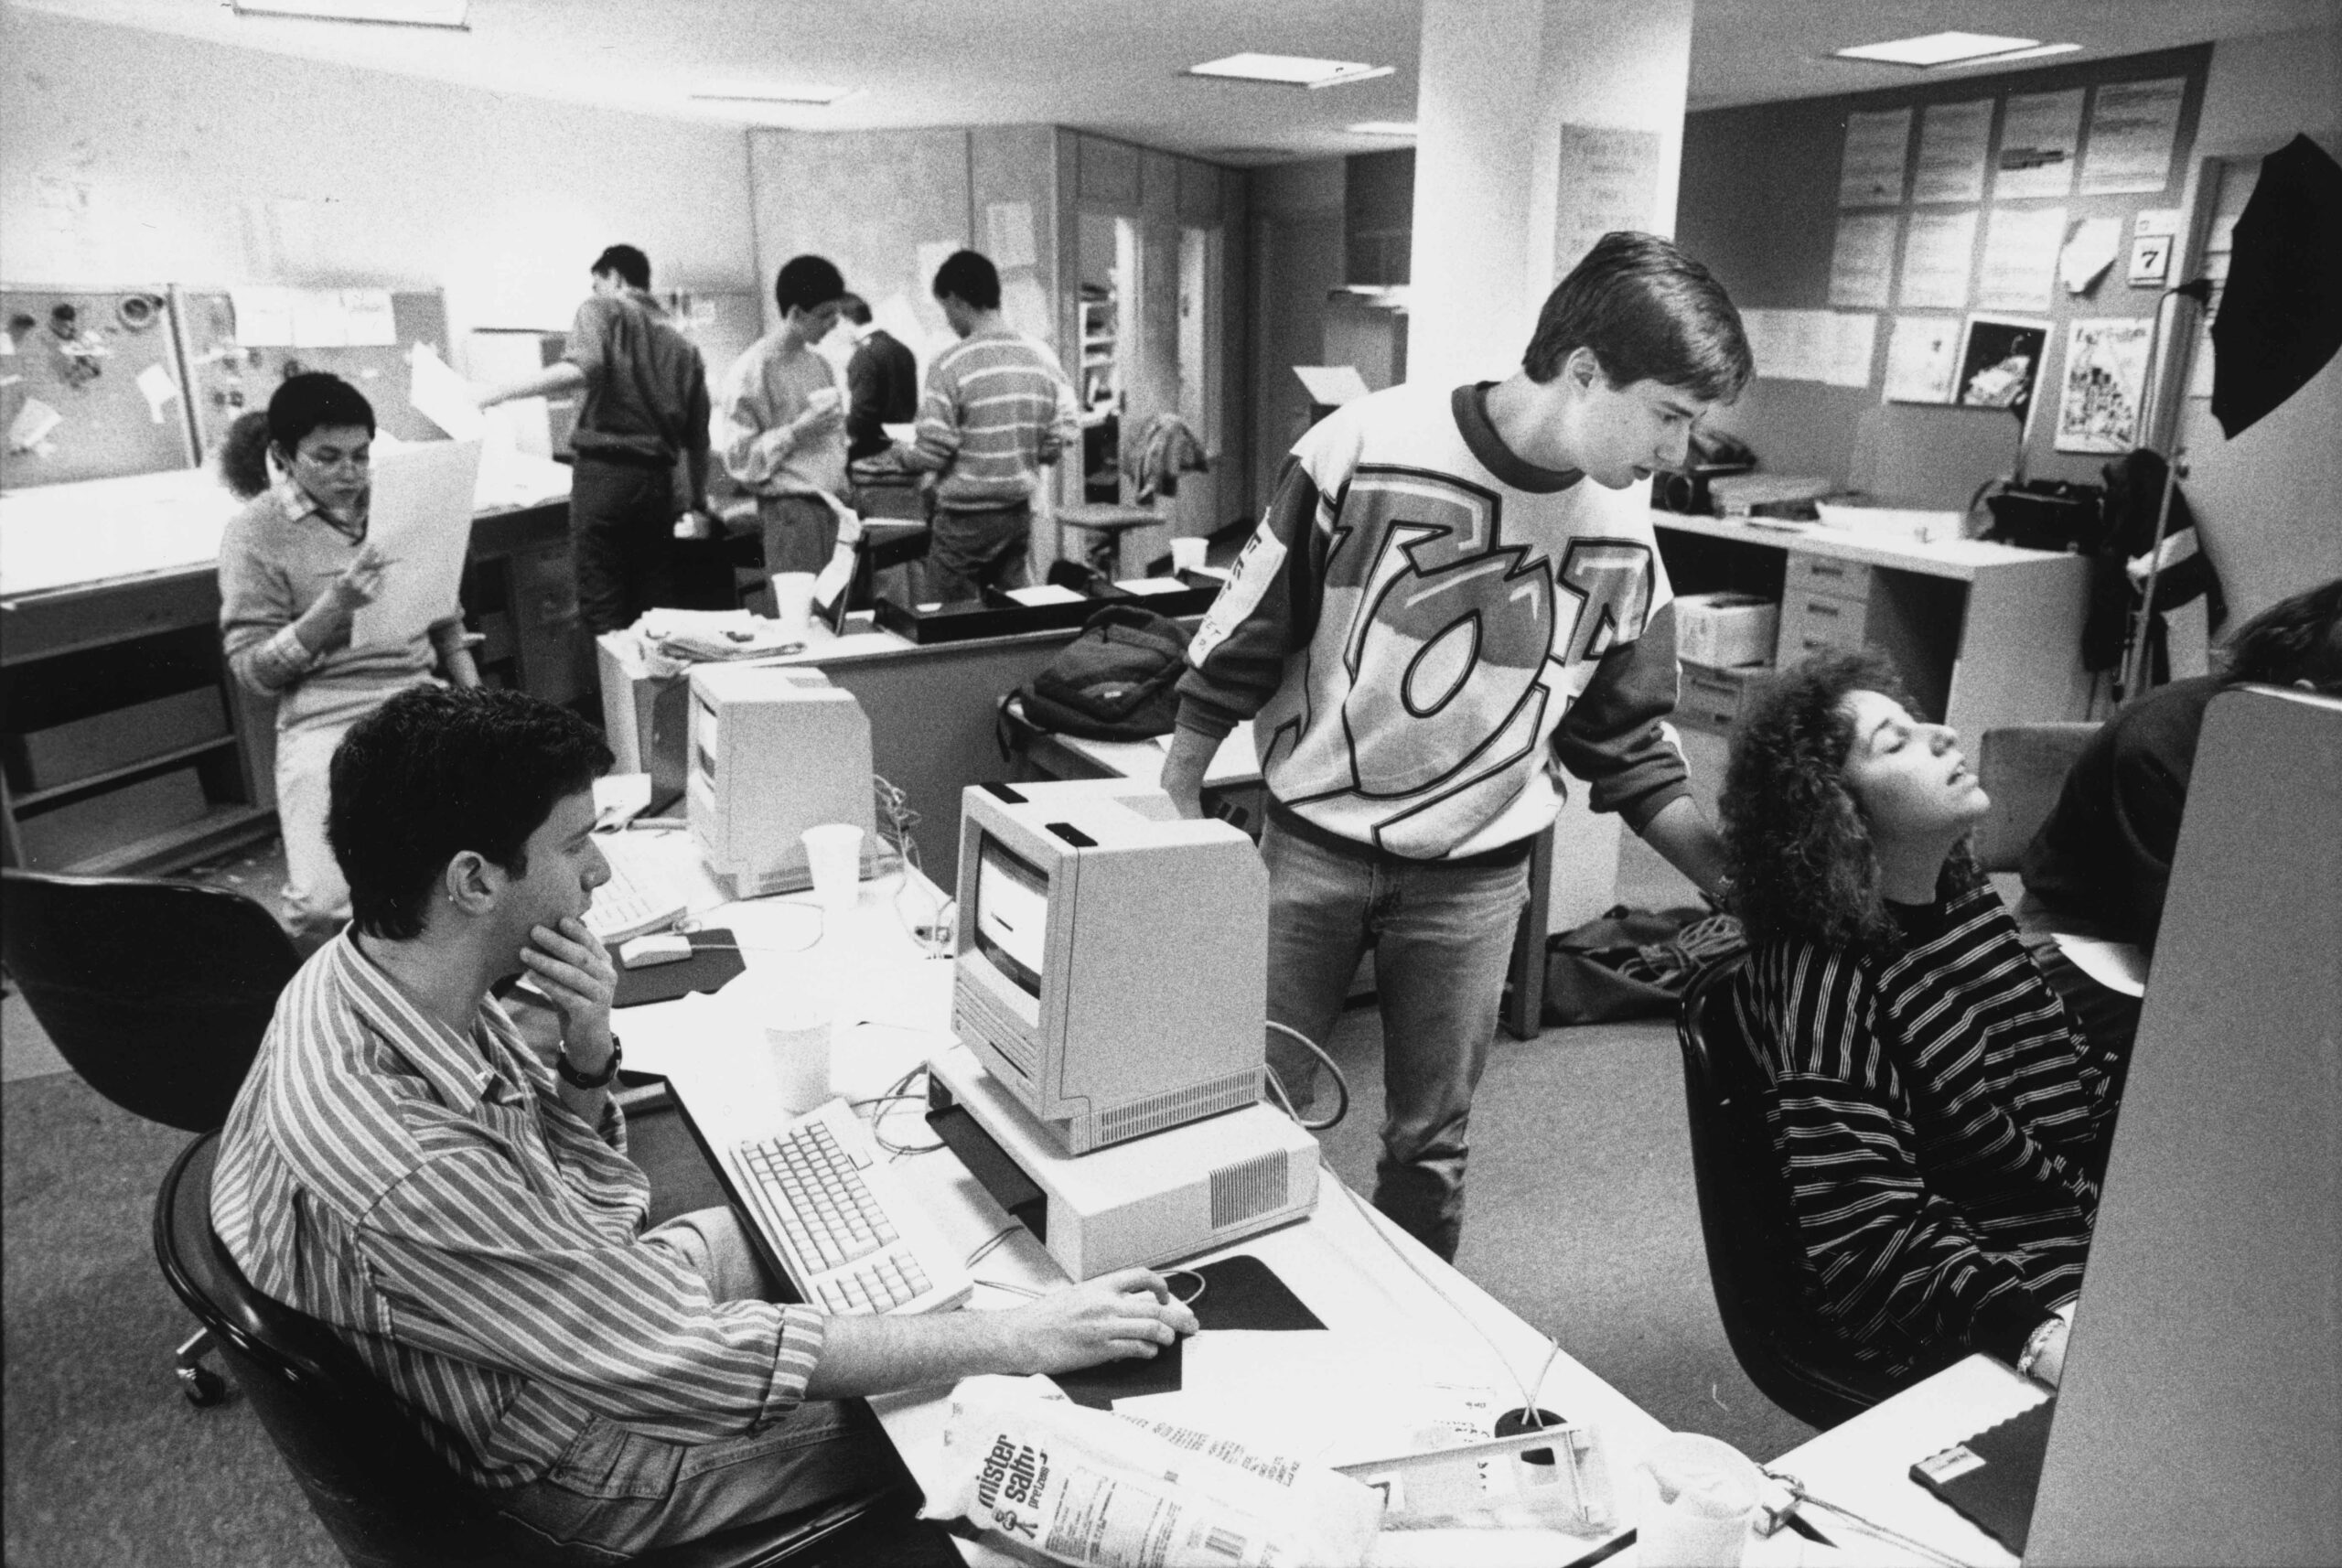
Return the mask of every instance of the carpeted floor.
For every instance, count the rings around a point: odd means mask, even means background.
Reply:
[[[242,1401],[199,1412],[178,1397],[170,1354],[189,1324],[156,1269],[148,1233],[154,1192],[185,1137],[116,1110],[67,1073],[12,1080],[0,1089],[5,1167],[5,1563],[17,1568],[333,1568],[337,1556]],[[1799,1443],[1810,1430],[1768,1404],[1742,1376],[1726,1346],[1710,1293],[1691,1180],[1678,1057],[1670,1024],[1552,1029],[1532,1043],[1500,1038],[1476,1110],[1470,1205],[1459,1267],[1665,1423],[1721,1437],[1759,1459]],[[1379,1112],[1379,1028],[1370,1009],[1351,1012],[1331,1047],[1358,1092],[1350,1119],[1326,1137],[1334,1167],[1358,1190],[1370,1190]]]

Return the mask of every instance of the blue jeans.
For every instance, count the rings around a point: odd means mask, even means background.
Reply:
[[[726,1528],[854,1496],[898,1467],[892,1448],[865,1402],[807,1401],[783,1421],[759,1432],[693,1445],[663,1441],[595,1416],[543,1478],[516,1487],[494,1500],[509,1520],[564,1559],[583,1564],[618,1564],[643,1552],[694,1540]],[[643,1234],[644,1244],[662,1246],[703,1276],[716,1302],[759,1296],[763,1283],[748,1241],[731,1209],[719,1208],[682,1214]]]
[[[1260,845],[1270,875],[1268,1016],[1323,1045],[1328,1040],[1363,951],[1372,948],[1384,1042],[1385,1114],[1373,1200],[1377,1208],[1442,1258],[1452,1262],[1460,1235],[1469,1111],[1493,1041],[1511,948],[1528,891],[1528,854],[1491,865],[1414,861],[1359,846],[1337,848],[1286,828],[1272,811]],[[1314,1058],[1281,1036],[1272,1036],[1268,1061],[1284,1085],[1306,1084]]]

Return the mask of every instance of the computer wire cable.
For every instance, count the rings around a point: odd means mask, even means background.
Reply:
[[[1382,1232],[1362,1202],[1340,1178],[1320,1149],[1320,1175],[1338,1189],[1394,1257],[1402,1262],[1484,1342],[1520,1394],[1523,1422],[1537,1422],[1539,1409],[1536,1400],[1560,1352],[1559,1343],[1547,1335],[1548,1353],[1533,1384],[1524,1383],[1505,1352],[1479,1324],[1453,1302],[1405,1251]],[[1271,1019],[1265,1026],[1295,1040],[1313,1053],[1333,1074],[1341,1097],[1334,1116],[1321,1122],[1305,1122],[1296,1113],[1273,1071],[1266,1075],[1268,1084],[1290,1118],[1305,1130],[1316,1132],[1334,1126],[1346,1116],[1349,1107],[1349,1091],[1345,1075],[1322,1047],[1297,1030]]]
[[[1314,1133],[1328,1130],[1338,1124],[1347,1115],[1350,1105],[1350,1091],[1346,1076],[1327,1052],[1299,1031],[1274,1020],[1264,1020],[1265,1027],[1289,1036],[1308,1049],[1332,1076],[1338,1093],[1338,1105],[1332,1115],[1324,1120],[1314,1122],[1304,1119],[1295,1107],[1274,1070],[1265,1072],[1266,1081],[1287,1115],[1305,1130]]]
[[[892,901],[897,920],[929,958],[951,957],[951,918],[957,900],[948,895],[931,910],[925,924],[915,923],[904,911],[902,900],[912,886],[911,870],[925,874],[919,850],[912,832],[922,817],[909,803],[907,793],[884,777],[873,773],[874,801],[879,819],[886,824],[880,836],[891,843],[906,872]]]

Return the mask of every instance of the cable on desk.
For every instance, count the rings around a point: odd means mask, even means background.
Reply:
[[[974,1284],[1008,1293],[1028,1299],[1038,1299],[1045,1292],[1016,1284],[979,1278],[972,1281]]]
[[[1265,1027],[1291,1037],[1310,1050],[1332,1075],[1338,1092],[1338,1105],[1332,1115],[1325,1120],[1314,1122],[1305,1120],[1295,1108],[1273,1070],[1266,1072],[1267,1082],[1288,1116],[1305,1130],[1316,1133],[1331,1129],[1344,1120],[1350,1106],[1350,1090],[1345,1075],[1326,1051],[1299,1031],[1274,1020],[1265,1020]]]
[[[1446,1294],[1403,1250],[1383,1233],[1364,1202],[1348,1187],[1321,1155],[1321,1177],[1341,1191],[1373,1233],[1381,1239],[1391,1254],[1405,1265],[1427,1288],[1483,1340],[1520,1394],[1525,1416],[1532,1416],[1539,1408],[1535,1402],[1535,1391],[1524,1384],[1501,1348],[1477,1320],[1448,1298]],[[1538,1379],[1540,1388],[1560,1349],[1557,1342],[1549,1336],[1540,1336],[1548,1338],[1549,1355]]]
[[[911,831],[922,819],[901,789],[875,772],[873,776],[874,800],[880,821],[886,824],[879,836],[892,844],[907,872],[892,900],[898,922],[930,958],[951,955],[946,914],[957,901],[949,897],[932,911],[925,925],[915,924],[903,911],[902,899],[912,885],[909,870],[924,871],[917,842]]]
[[[945,1146],[940,1139],[927,1144],[907,1145],[892,1143],[885,1136],[882,1127],[887,1106],[906,1101],[924,1101],[926,1095],[909,1091],[909,1085],[929,1070],[924,1063],[908,1071],[879,1095],[862,1101],[849,1101],[850,1108],[858,1112],[865,1106],[877,1106],[881,1108],[870,1117],[873,1143],[889,1155],[890,1160],[933,1152]]]
[[[979,1262],[1024,1228],[1021,1223],[1013,1223],[996,1231],[972,1252],[964,1262],[963,1266],[972,1268]]]

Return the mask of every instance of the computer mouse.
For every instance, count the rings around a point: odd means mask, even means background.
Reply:
[[[693,950],[688,937],[681,933],[668,932],[638,937],[620,945],[618,955],[622,965],[628,970],[646,968],[689,960],[693,955]]]

